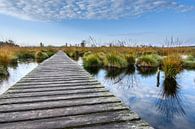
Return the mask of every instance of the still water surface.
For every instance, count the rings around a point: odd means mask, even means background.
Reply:
[[[152,70],[145,72],[138,70],[133,67],[132,68],[120,70],[118,69],[87,69],[97,80],[116,96],[118,97],[128,106],[134,111],[139,114],[140,117],[149,123],[154,127],[158,129],[195,129],[195,71],[191,70],[184,70],[178,75],[176,80],[172,79],[165,79],[163,71],[161,71],[158,75],[156,70]],[[28,73],[34,69],[38,64],[33,62],[29,63],[19,63],[17,66],[8,68],[10,74],[7,78],[1,79],[0,84],[0,94],[4,93],[8,89]],[[82,65],[82,60],[81,58],[77,61],[79,65]]]
[[[163,71],[158,74],[157,70],[141,71],[136,69],[134,67],[122,70],[112,69],[88,69],[87,71],[91,73],[97,80],[116,96],[120,98],[124,103],[134,111],[139,114],[140,117],[152,125],[155,129],[195,129],[195,71],[191,70],[184,70],[178,75],[176,80],[172,79],[165,79]],[[82,65],[82,59],[78,59],[78,64]]]
[[[24,63],[18,63],[16,66],[8,67],[9,76],[8,76],[4,78],[0,78],[0,95],[4,93],[5,92],[18,81],[27,74],[35,68],[38,64],[34,62],[24,62],[26,63],[22,62]]]

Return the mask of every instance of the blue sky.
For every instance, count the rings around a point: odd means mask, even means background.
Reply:
[[[63,45],[67,42],[72,44],[79,43],[83,40],[89,40],[89,36],[93,37],[98,43],[113,42],[117,40],[123,40],[128,41],[129,44],[144,44],[161,45],[165,43],[166,38],[170,40],[172,36],[176,41],[177,37],[184,45],[191,45],[195,44],[195,0],[100,0],[102,1],[96,0],[0,0],[0,40],[6,40],[11,39],[22,45],[37,45],[41,42],[47,45]]]

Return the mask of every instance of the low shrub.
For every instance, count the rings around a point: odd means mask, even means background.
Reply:
[[[165,73],[165,76],[168,78],[175,78],[178,73],[180,73],[183,67],[183,63],[181,57],[178,55],[171,55],[167,56],[165,59],[164,57],[163,63],[163,67],[162,67]]]

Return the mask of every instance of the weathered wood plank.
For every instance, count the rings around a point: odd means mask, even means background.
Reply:
[[[58,95],[48,96],[32,97],[27,97],[23,98],[25,97],[17,98],[4,98],[4,99],[2,98],[0,102],[0,105],[8,105],[10,104],[25,103],[41,102],[46,101],[53,100],[53,101],[61,99],[65,100],[71,99],[69,100],[76,99],[90,98],[105,97],[109,97],[114,96],[111,93],[107,92],[98,92],[96,93],[81,94],[77,94],[63,95],[65,94]]]
[[[123,110],[128,110],[127,108],[121,105],[121,103],[117,102],[119,103],[98,104],[94,105],[81,106],[69,107],[57,108],[38,110],[34,110],[19,112],[12,112],[0,114],[0,123],[5,123],[22,121],[33,120],[43,119],[50,118],[66,116],[72,116],[84,114],[89,114],[93,113],[110,111]]]
[[[139,120],[139,118],[138,116],[134,114],[130,114],[128,110],[124,111],[119,111],[105,112],[88,114],[84,115],[80,115],[72,116],[62,117],[47,119],[36,120],[30,121],[18,122],[1,124],[1,126],[2,128],[15,129],[27,128],[34,129],[38,128],[43,129],[63,128],[71,128],[76,127],[89,126],[95,124],[101,124],[115,122],[121,122],[135,120]]]
[[[0,108],[0,113],[5,112],[21,111],[30,110],[43,109],[47,108],[60,107],[66,107],[82,105],[92,105],[98,103],[103,103],[116,102],[120,102],[120,100],[115,97],[97,97],[95,98],[87,98],[81,99],[81,98],[73,100],[61,99],[53,101],[52,100],[42,101],[44,102],[28,103],[15,104],[7,105],[1,105]]]

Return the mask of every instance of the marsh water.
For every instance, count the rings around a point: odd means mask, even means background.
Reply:
[[[125,69],[85,69],[90,73],[103,85],[116,96],[120,98],[124,104],[131,108],[134,112],[138,113],[140,117],[146,121],[156,129],[195,129],[195,71],[191,70],[184,70],[178,75],[176,79],[165,79],[163,71],[157,72],[157,69],[137,69],[132,66],[131,68]],[[82,66],[82,59],[80,58],[77,62]]]
[[[38,64],[34,62],[21,62],[19,63],[18,63],[14,65],[8,67],[8,71],[9,75],[10,76],[0,77],[0,95],[7,91],[7,90],[23,77],[35,68]]]
[[[165,79],[163,71],[157,72],[157,69],[141,70],[135,68],[135,67],[131,67],[127,69],[85,69],[90,73],[103,85],[111,92],[116,96],[121,99],[123,103],[133,110],[135,112],[143,119],[157,129],[195,129],[195,70],[184,70],[178,75],[176,79]],[[9,75],[8,77],[0,79],[0,94],[2,94],[13,85],[28,73],[34,69],[38,64],[33,62],[26,63],[18,63],[16,66],[8,67]],[[82,66],[82,59],[79,57],[78,64]]]

